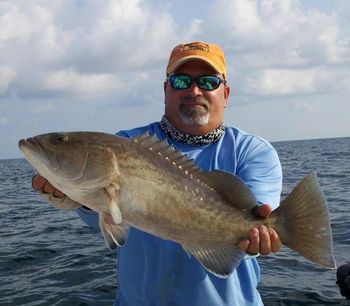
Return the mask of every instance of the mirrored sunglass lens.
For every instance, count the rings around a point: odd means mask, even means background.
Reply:
[[[170,78],[170,79],[172,87],[176,89],[186,89],[190,87],[191,85],[191,78],[188,76],[175,75]]]
[[[220,84],[220,79],[214,76],[203,76],[198,78],[198,86],[203,89],[208,90],[213,90],[217,88]]]

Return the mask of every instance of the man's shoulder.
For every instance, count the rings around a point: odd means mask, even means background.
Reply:
[[[157,122],[153,122],[149,124],[144,126],[136,127],[131,129],[125,130],[121,130],[116,133],[116,135],[123,136],[123,137],[132,138],[147,132],[152,135],[155,134],[157,134],[159,129],[159,123]]]
[[[233,126],[226,126],[226,134],[230,137],[234,139],[235,143],[237,146],[241,146],[244,148],[248,146],[251,147],[255,147],[257,146],[262,147],[266,147],[266,149],[273,149],[273,148],[270,142],[262,137],[255,134],[244,131],[243,130]]]

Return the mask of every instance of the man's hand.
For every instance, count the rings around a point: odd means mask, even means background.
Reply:
[[[278,252],[281,248],[281,242],[277,233],[271,228],[262,225],[257,228],[251,228],[249,235],[249,239],[242,240],[239,244],[239,248],[250,255],[255,255],[259,253],[263,255],[267,255],[273,252],[273,253]],[[254,211],[255,215],[261,217],[267,217],[272,213],[272,208],[267,204],[262,204],[257,207]]]
[[[37,175],[32,178],[32,188],[37,191],[38,191],[42,198],[56,208],[67,209],[73,209],[78,208],[82,206],[81,204],[72,200],[59,190],[54,187],[50,182],[40,175]]]
[[[40,191],[45,194],[53,194],[54,197],[58,198],[62,198],[66,195],[51,185],[48,180],[45,179],[45,178],[38,174],[32,178],[32,188],[37,191]]]

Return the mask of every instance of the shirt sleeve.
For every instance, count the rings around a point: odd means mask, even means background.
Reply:
[[[77,209],[76,210],[77,213],[84,223],[85,223],[96,232],[100,232],[99,222],[99,218],[98,213],[92,210],[83,208],[84,207],[81,207]]]
[[[265,204],[269,204],[274,209],[279,206],[282,186],[282,171],[280,162],[276,150],[267,142],[258,138],[259,139],[254,139],[248,142],[238,159],[237,175],[242,178],[254,194],[259,202]]]

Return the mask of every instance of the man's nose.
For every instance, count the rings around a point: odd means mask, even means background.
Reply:
[[[199,88],[196,82],[193,81],[190,88],[188,90],[195,96],[201,95],[203,94],[202,89]]]

